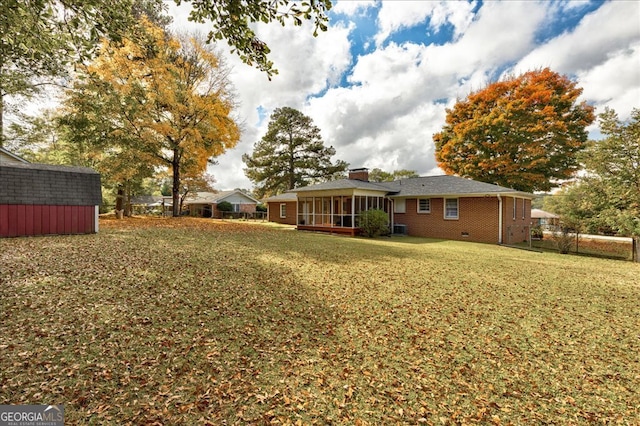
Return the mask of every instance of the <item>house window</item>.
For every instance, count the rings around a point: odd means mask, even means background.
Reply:
[[[444,218],[447,219],[458,219],[458,212],[459,210],[458,199],[454,198],[450,199],[445,199],[445,205]]]
[[[394,213],[405,213],[406,211],[406,200],[404,199],[396,199],[394,203]]]
[[[430,199],[418,199],[417,206],[417,212],[420,213],[430,213]]]
[[[280,206],[280,218],[286,218],[286,203],[281,203]]]

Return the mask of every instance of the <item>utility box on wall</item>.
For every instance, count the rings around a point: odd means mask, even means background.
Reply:
[[[11,237],[56,234],[81,234],[96,233],[98,229],[98,210],[102,200],[100,180],[100,175],[95,171],[88,168],[26,163],[15,163],[1,162],[0,167],[0,237]]]

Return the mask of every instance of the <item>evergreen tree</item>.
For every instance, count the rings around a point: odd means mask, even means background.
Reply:
[[[296,188],[323,181],[330,180],[343,175],[348,166],[346,162],[339,160],[332,164],[331,159],[336,150],[332,147],[325,147],[320,134],[320,129],[314,125],[312,119],[294,108],[284,107],[275,110],[271,117],[267,132],[260,141],[255,144],[252,155],[244,154],[243,159],[246,165],[245,174],[255,184],[255,193],[259,197],[274,195]]]

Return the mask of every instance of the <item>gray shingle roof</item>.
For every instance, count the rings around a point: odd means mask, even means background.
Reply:
[[[331,181],[309,186],[297,188],[287,191],[296,193],[312,191],[350,189],[361,189],[385,192],[389,192],[389,188],[381,183],[376,183],[350,179],[341,179],[339,180]]]
[[[533,194],[512,189],[496,185],[450,175],[443,175],[439,176],[432,176],[404,179],[398,181],[390,182],[385,184],[392,193],[390,197],[398,197],[448,195],[482,195],[505,194],[528,197],[533,197]]]
[[[261,201],[265,202],[263,203],[274,202],[279,202],[296,201],[297,197],[295,192],[286,192],[281,194],[280,194],[269,197]]]
[[[186,205],[191,204],[214,204],[218,203],[235,194],[239,195],[246,198],[252,202],[258,203],[259,201],[241,191],[237,190],[227,190],[229,191],[209,192],[195,192],[187,195],[184,202]]]
[[[378,183],[344,179],[293,189],[291,193],[302,193],[306,192],[348,189],[361,189],[385,192],[393,198],[429,196],[495,195],[499,194],[534,198],[532,194],[496,185],[450,175],[432,176],[404,179],[392,182],[382,182]]]

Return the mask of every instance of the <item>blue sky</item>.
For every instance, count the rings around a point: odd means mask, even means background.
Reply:
[[[265,133],[270,114],[278,107],[291,106],[310,116],[321,130],[326,145],[332,145],[337,151],[336,158],[347,161],[353,167],[377,167],[387,171],[412,168],[422,175],[441,174],[435,163],[432,135],[443,127],[447,107],[452,107],[456,100],[509,73],[516,74],[545,67],[569,76],[584,89],[582,99],[593,105],[601,112],[606,107],[614,108],[624,120],[634,107],[640,107],[640,1],[526,1],[458,1],[336,1],[331,11],[329,30],[314,38],[310,24],[300,27],[257,24],[256,33],[271,47],[273,60],[280,73],[270,81],[258,71],[242,63],[222,43],[219,48],[232,69],[231,75],[240,103],[237,113],[245,128],[239,145],[218,159],[218,165],[210,167],[220,190],[252,186],[243,173],[242,154],[252,152],[253,146]],[[176,28],[207,31],[206,26],[187,23],[188,3],[177,7],[170,1],[169,11],[173,15]],[[598,138],[596,125],[589,129],[593,138]]]

